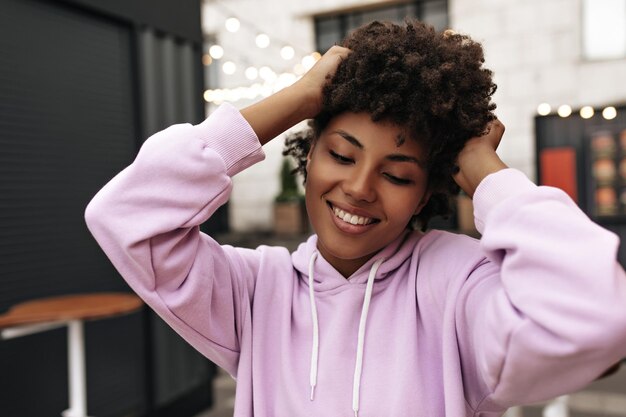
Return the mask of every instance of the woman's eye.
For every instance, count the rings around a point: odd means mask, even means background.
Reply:
[[[337,153],[331,150],[329,151],[330,155],[337,161],[342,164],[350,164],[354,162],[353,160]]]
[[[408,179],[400,178],[387,173],[383,175],[391,182],[398,185],[407,185],[412,183],[412,181]]]

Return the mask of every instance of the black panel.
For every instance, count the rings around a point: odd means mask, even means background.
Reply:
[[[126,289],[86,228],[83,218],[85,206],[99,188],[116,173],[131,162],[135,152],[135,135],[128,29],[43,2],[12,0],[3,0],[0,4],[0,203],[0,310],[25,299],[61,294]]]
[[[27,0],[1,0],[0,9],[0,311],[23,300],[72,293],[128,290],[86,229],[83,218],[85,206],[98,189],[116,173],[131,162],[136,149],[136,135],[130,46],[131,28],[50,2]],[[66,330],[57,330],[0,342],[2,391],[0,406],[1,414],[21,417],[58,415],[68,406]],[[145,409],[143,362],[138,348],[142,348],[142,324],[136,315],[86,324],[86,343],[89,412],[99,416],[118,416]]]
[[[131,315],[103,320],[88,322],[85,327],[86,344],[87,389],[89,414],[97,417],[138,416],[144,415],[148,407],[146,403],[145,364],[144,357],[146,348],[144,338],[141,332],[144,316],[140,311]]]
[[[151,26],[160,30],[200,44],[202,39],[199,10],[201,6],[201,0],[105,0],[56,0],[80,6],[120,19],[126,20],[134,24]]]
[[[68,396],[67,385],[65,381],[67,371],[66,330],[58,329],[42,333],[0,342],[0,408],[2,416],[36,417],[47,416],[60,416],[61,411],[65,410],[68,405]]]

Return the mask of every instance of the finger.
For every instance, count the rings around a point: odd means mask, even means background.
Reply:
[[[333,45],[325,54],[333,54],[346,55],[350,53],[352,51],[348,48],[337,45]]]
[[[488,139],[493,145],[496,150],[499,145],[503,137],[505,130],[505,126],[500,120],[496,118],[488,124],[488,131],[486,135]]]

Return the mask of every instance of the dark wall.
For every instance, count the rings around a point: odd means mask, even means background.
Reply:
[[[200,0],[105,0],[58,0],[74,5],[87,8],[101,14],[115,18],[129,21],[137,25],[144,25],[172,35],[198,43],[202,43],[202,35],[200,21]]]
[[[131,162],[145,136],[172,123],[201,121],[203,116],[200,20],[200,1],[78,1],[0,0],[0,314],[21,301],[57,295],[129,290],[86,229],[83,214],[88,201],[111,178]],[[89,413],[100,417],[158,415],[163,409],[182,417],[210,404],[213,366],[146,310],[131,315],[86,323],[87,386]],[[19,417],[58,415],[68,406],[66,330],[60,329],[0,342],[0,414]]]

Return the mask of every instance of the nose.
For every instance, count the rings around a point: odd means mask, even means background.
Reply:
[[[365,169],[354,169],[347,178],[343,181],[342,188],[344,193],[356,201],[373,202],[376,198],[376,193],[374,183],[375,179],[373,173]]]

